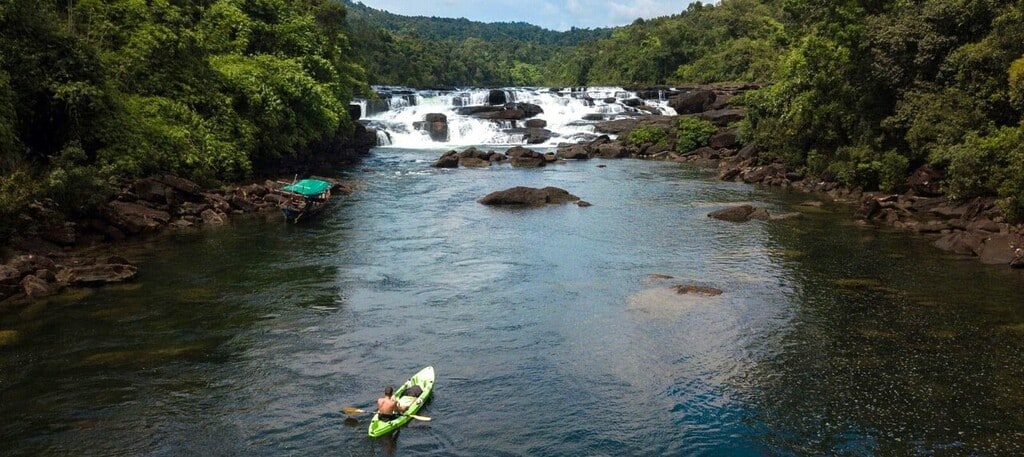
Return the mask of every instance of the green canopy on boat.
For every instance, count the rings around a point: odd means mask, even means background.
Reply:
[[[328,182],[316,179],[304,179],[290,185],[283,187],[284,190],[302,195],[306,197],[313,197],[322,194],[333,186]]]

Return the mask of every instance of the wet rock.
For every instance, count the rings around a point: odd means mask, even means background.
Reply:
[[[549,130],[541,128],[529,128],[526,130],[525,139],[527,144],[542,144],[546,142],[551,139],[554,133]]]
[[[459,108],[455,111],[459,114],[465,116],[474,116],[474,117],[488,113],[493,113],[502,111],[504,109],[503,106],[485,106],[472,106]]]
[[[575,144],[567,147],[559,148],[556,153],[556,156],[562,159],[577,160],[586,160],[590,158],[590,155],[585,145]]]
[[[749,214],[749,219],[756,220],[767,221],[771,219],[771,215],[767,209],[763,208],[757,208]]]
[[[129,264],[113,263],[102,263],[104,264],[86,265],[69,267],[59,271],[56,276],[59,283],[71,286],[96,286],[105,284],[121,282],[133,279],[137,275],[138,269],[134,266]]]
[[[35,275],[28,275],[21,279],[20,285],[25,295],[33,299],[36,299],[52,295],[58,291],[56,287],[45,280]]]
[[[212,209],[208,209],[201,212],[201,217],[204,225],[222,225],[227,222],[227,218],[225,214]]]
[[[752,205],[742,205],[734,207],[726,208],[709,213],[708,217],[726,221],[739,223],[749,221],[751,215],[755,210]]]
[[[803,219],[803,214],[798,212],[789,212],[787,213],[777,214],[773,214],[770,216],[770,220],[775,221],[781,221],[799,219]]]
[[[438,113],[429,113],[424,116],[424,121],[414,123],[414,128],[424,131],[428,133],[432,141],[439,142],[447,142],[449,138],[449,127],[447,118],[444,114]]]
[[[15,330],[0,330],[0,347],[11,346],[19,343],[21,339],[21,333]]]
[[[493,89],[489,91],[488,100],[489,105],[505,105],[508,101],[507,93],[502,90]]]
[[[579,201],[580,198],[563,189],[555,187],[547,187],[540,189],[521,186],[517,186],[506,190],[494,192],[478,200],[479,203],[486,205],[523,205],[532,206],[548,204],[558,204]]]
[[[581,200],[580,200],[576,202],[577,206],[582,207],[589,207],[593,206],[593,204],[589,202]]]
[[[185,202],[177,207],[176,213],[180,216],[188,215],[193,216],[198,216],[205,210],[209,208],[209,205],[203,203]],[[275,198],[285,198],[277,194],[273,194],[270,198],[271,201]],[[265,196],[264,200],[268,200]]]
[[[678,285],[673,287],[676,293],[682,295],[691,295],[704,296],[708,297],[721,295],[723,291],[715,288],[693,285]]]
[[[504,110],[509,111],[515,111],[524,113],[522,119],[532,118],[544,113],[543,109],[539,105],[528,103],[517,102],[515,103],[508,103],[504,105]]]
[[[624,146],[619,142],[611,142],[599,145],[593,155],[597,157],[607,159],[611,159],[628,157],[629,153],[625,146]]]
[[[544,155],[536,151],[520,146],[515,146],[506,151],[506,156],[510,158],[511,165],[514,167],[523,168],[532,168],[541,167],[545,165],[547,161],[544,156]]]
[[[525,126],[528,128],[546,128],[548,124],[546,120],[540,119],[530,119],[525,122]]]
[[[435,168],[458,168],[460,158],[457,155],[456,151],[449,151],[437,160],[432,166]]]
[[[458,166],[469,168],[486,168],[491,166],[491,161],[473,157],[466,157],[458,159]]]

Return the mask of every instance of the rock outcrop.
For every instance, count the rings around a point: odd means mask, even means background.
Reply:
[[[559,204],[579,201],[580,198],[563,189],[555,187],[533,188],[521,186],[517,186],[506,190],[494,192],[478,200],[479,203],[486,205],[507,205],[536,206],[548,204]]]

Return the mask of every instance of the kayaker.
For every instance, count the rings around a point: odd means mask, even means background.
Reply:
[[[378,411],[380,419],[388,421],[392,420],[398,417],[404,410],[395,398],[393,398],[393,389],[391,386],[387,386],[384,392],[384,396],[377,400]]]

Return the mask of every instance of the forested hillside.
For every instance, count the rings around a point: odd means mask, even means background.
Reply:
[[[345,8],[330,0],[215,0],[193,0],[142,2],[125,0],[57,2],[5,0],[0,3],[0,211],[4,226],[31,198],[50,197],[67,213],[85,209],[111,192],[123,179],[169,172],[208,184],[242,179],[263,168],[271,171],[277,162],[316,152],[351,135],[353,125],[347,107],[354,91],[366,88],[364,71],[353,62],[344,26]]]
[[[458,19],[435,17],[410,17],[397,15],[365,6],[361,3],[342,0],[349,12],[348,21],[357,58],[366,69],[371,84],[412,86],[419,87],[518,86],[551,85],[556,81],[549,72],[549,63],[555,61],[574,47],[610,35],[611,29],[574,29],[564,32],[556,32],[521,22],[487,23]]]

